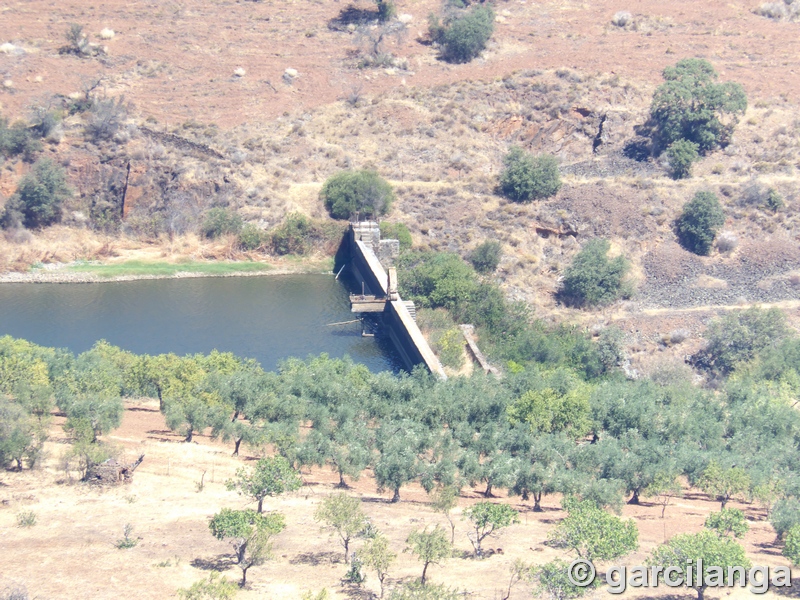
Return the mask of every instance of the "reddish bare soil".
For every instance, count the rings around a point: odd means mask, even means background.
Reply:
[[[409,61],[409,72],[358,71],[348,54],[358,42],[352,33],[329,30],[328,24],[347,4],[342,2],[268,0],[264,2],[224,1],[125,2],[116,0],[94,4],[73,0],[54,3],[38,0],[6,2],[0,10],[0,42],[11,42],[26,50],[26,54],[0,54],[0,74],[14,85],[0,96],[3,113],[22,114],[31,101],[47,93],[67,94],[81,90],[82,81],[106,76],[112,91],[131,99],[143,114],[171,124],[192,120],[227,126],[273,118],[285,111],[307,110],[335,101],[360,82],[369,95],[401,86],[429,87],[467,80],[491,80],[521,69],[573,68],[587,73],[612,72],[630,79],[656,83],[663,67],[685,56],[700,56],[712,60],[723,77],[743,82],[750,96],[766,99],[782,95],[796,98],[800,89],[800,77],[796,76],[800,51],[798,24],[775,22],[752,13],[758,1],[708,2],[638,0],[634,2],[598,1],[499,2],[495,38],[484,57],[467,65],[448,65],[436,59],[432,48],[423,44],[427,15],[440,9],[438,0],[398,0],[398,11],[413,16],[407,36],[393,52]],[[69,23],[83,24],[92,41],[107,46],[108,54],[103,60],[89,60],[58,54]],[[620,30],[609,23],[614,14],[621,9],[634,13],[635,27]],[[286,67],[300,72],[293,86],[281,79]],[[111,40],[98,39],[102,28],[111,28],[118,34]],[[245,68],[245,77],[234,77],[236,68]],[[373,5],[362,0],[356,4],[365,9]]]

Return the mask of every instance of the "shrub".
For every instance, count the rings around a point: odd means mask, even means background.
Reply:
[[[274,252],[279,255],[302,255],[307,253],[310,249],[310,237],[313,232],[313,227],[311,223],[304,215],[297,213],[293,213],[288,216],[285,222],[270,233],[271,244]]]
[[[29,528],[35,526],[37,521],[37,514],[33,511],[25,511],[18,513],[16,517],[17,527],[24,528]]]
[[[691,177],[691,171],[693,163],[699,160],[698,146],[696,143],[683,139],[679,139],[670,144],[666,151],[673,178],[680,179]]]
[[[780,20],[785,19],[790,20],[794,20],[800,17],[800,6],[796,1],[790,0],[781,0],[774,2],[769,2],[763,3],[753,11],[758,15],[776,20]]]
[[[402,223],[390,223],[383,220],[380,224],[381,239],[396,239],[399,241],[401,250],[411,249],[413,242],[411,234],[407,226]]]
[[[482,274],[486,274],[494,272],[499,264],[502,254],[502,248],[500,243],[496,241],[489,241],[487,240],[474,249],[470,254],[468,258],[475,270]]]
[[[716,83],[717,73],[708,61],[701,59],[685,59],[662,71],[665,82],[655,92],[651,107],[651,117],[656,127],[659,146],[666,147],[678,140],[684,139],[697,144],[699,153],[704,155],[715,148],[728,143],[739,118],[747,109],[747,99],[742,86],[736,83]]]
[[[477,6],[462,16],[451,21],[441,34],[440,38],[442,46],[442,57],[449,62],[462,63],[468,62],[479,55],[486,45],[493,32],[495,15],[493,10],[488,6]]]
[[[6,205],[2,219],[2,224],[5,228],[16,227],[21,224],[29,228],[43,227],[60,221],[62,212],[61,206],[64,200],[70,196],[72,192],[67,185],[64,170],[48,159],[41,159],[35,163],[31,172],[22,178],[16,192]]]
[[[764,206],[769,210],[773,212],[776,212],[782,208],[783,208],[784,204],[783,198],[781,196],[774,188],[770,188],[767,193],[767,196],[764,202]]]
[[[628,289],[623,280],[629,268],[629,263],[622,255],[609,260],[607,255],[610,245],[608,241],[603,239],[593,239],[586,243],[565,272],[561,290],[558,295],[568,304],[575,306],[592,306],[608,304],[629,293]]]
[[[201,229],[203,236],[210,238],[216,238],[228,234],[237,234],[242,230],[243,224],[242,218],[234,211],[228,208],[216,207],[208,210],[205,216]]]
[[[627,11],[619,11],[615,13],[611,21],[613,25],[618,27],[623,28],[627,26],[633,22],[633,17],[631,13]]]
[[[118,132],[127,116],[128,108],[124,101],[124,97],[116,100],[112,99],[95,100],[91,106],[85,130],[86,135],[88,139],[94,142],[105,141],[112,139]]]
[[[123,538],[116,541],[114,545],[118,549],[130,549],[138,545],[138,539],[132,537],[133,529],[132,525],[129,523],[124,526],[123,531]]]
[[[733,232],[724,232],[717,238],[716,243],[717,249],[721,252],[730,252],[735,249],[738,245],[738,238]]]
[[[255,250],[262,246],[265,240],[264,232],[257,226],[251,223],[247,223],[242,228],[239,234],[238,240],[238,244],[241,249],[247,251]]]
[[[396,7],[394,3],[390,0],[376,0],[376,3],[378,11],[378,17],[379,21],[383,22],[391,20],[396,14]]]
[[[392,590],[389,600],[459,600],[464,597],[463,593],[457,590],[449,588],[442,584],[422,583],[415,581],[401,585]]]
[[[465,342],[461,330],[456,327],[452,327],[443,331],[434,332],[431,336],[431,345],[444,366],[454,369],[460,369],[464,363],[464,346]]]
[[[195,582],[191,587],[178,590],[178,595],[181,600],[231,600],[235,597],[239,590],[236,583],[230,581],[216,572],[212,572],[207,580],[205,579]]]
[[[65,34],[67,45],[61,48],[60,51],[63,54],[74,54],[80,56],[85,55],[89,53],[89,42],[87,37],[83,30],[83,26],[75,23],[71,23]]]
[[[15,123],[9,127],[6,119],[0,118],[0,155],[7,157],[12,157],[21,155],[25,161],[31,161],[34,155],[42,149],[41,142],[32,135],[32,131],[26,123],[20,121]]]
[[[684,205],[682,213],[678,219],[676,225],[679,241],[684,248],[699,255],[708,255],[711,249],[717,233],[725,221],[725,214],[716,195],[711,192],[702,191],[697,193],[691,201]]]
[[[373,218],[378,217],[388,212],[394,199],[394,193],[388,182],[378,175],[375,171],[362,170],[360,171],[344,171],[333,176],[326,181],[320,193],[321,198],[333,218],[340,219],[348,219],[357,214],[363,217]]]
[[[518,147],[513,147],[503,160],[505,168],[500,177],[500,186],[503,194],[510,199],[519,202],[529,202],[535,199],[551,197],[559,191],[561,183],[557,159],[549,155],[531,156]]]

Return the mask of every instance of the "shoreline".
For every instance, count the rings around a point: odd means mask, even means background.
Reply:
[[[16,272],[7,272],[0,274],[0,284],[23,283],[106,283],[145,280],[195,278],[216,277],[246,277],[301,274],[318,274],[323,275],[334,274],[332,270],[326,268],[324,261],[316,263],[302,264],[292,267],[283,266],[277,267],[264,263],[265,267],[263,270],[218,272],[178,271],[166,274],[156,273],[149,273],[121,274],[108,277],[104,277],[90,271],[68,270],[69,267],[78,266],[74,263],[67,263],[49,268],[37,269],[31,272],[20,273]],[[113,266],[115,263],[99,263],[98,266]],[[210,265],[220,261],[205,261]],[[180,263],[169,263],[163,262],[162,264],[180,265]],[[234,262],[229,264],[238,264]]]

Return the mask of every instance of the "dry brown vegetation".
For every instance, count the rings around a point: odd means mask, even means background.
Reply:
[[[119,598],[121,591],[129,598],[167,598],[217,569],[235,581],[239,570],[230,563],[230,545],[212,538],[207,520],[222,507],[239,508],[250,507],[243,498],[225,490],[224,483],[240,465],[252,463],[253,456],[230,457],[231,448],[198,435],[191,444],[167,429],[156,401],[128,401],[122,426],[106,439],[122,448],[124,457],[135,458],[144,452],[145,458],[129,485],[105,488],[70,482],[59,466],[65,447],[59,419],[55,421],[45,466],[39,470],[3,474],[0,486],[0,528],[2,539],[0,589],[14,582],[24,582],[33,598]],[[340,584],[346,570],[337,541],[320,530],[312,515],[321,498],[334,491],[338,476],[326,470],[315,469],[303,473],[305,486],[291,496],[268,500],[264,508],[284,512],[288,528],[276,538],[273,560],[251,570],[249,587],[236,597],[299,600],[304,591],[327,589],[336,598],[363,598],[379,589],[373,573],[361,589]],[[431,580],[469,591],[471,598],[490,600],[501,596],[515,558],[539,565],[564,553],[544,545],[547,534],[563,516],[558,496],[545,496],[543,513],[535,513],[518,498],[500,498],[522,512],[520,522],[487,541],[494,554],[482,561],[473,559],[460,511],[483,498],[479,490],[464,490],[454,514],[457,529],[454,557],[428,571]],[[373,478],[366,475],[348,493],[362,500],[362,507],[375,526],[388,536],[398,558],[388,574],[391,586],[420,576],[420,564],[404,551],[407,533],[427,525],[447,525],[443,516],[432,511],[426,493],[416,485],[404,490],[401,504],[389,503],[389,494],[376,494]],[[705,517],[719,506],[692,489],[666,509],[666,519],[659,518],[661,506],[644,501],[641,506],[625,506],[622,516],[635,518],[640,534],[640,550],[625,559],[625,564],[640,564],[654,547],[676,533],[700,531]],[[743,545],[754,564],[785,565],[764,510],[757,505],[731,504],[746,511],[750,526]],[[129,522],[138,545],[124,551],[114,547]],[[37,524],[29,528],[15,527],[17,513],[35,511]],[[629,591],[626,597],[670,597],[664,587],[640,595]],[[517,584],[510,598],[530,598],[528,585]],[[671,597],[689,599],[695,594],[686,592]],[[204,488],[197,492],[204,471]],[[777,598],[771,591],[765,598]]]

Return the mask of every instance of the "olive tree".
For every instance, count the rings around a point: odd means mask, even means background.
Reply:
[[[358,556],[364,566],[375,570],[381,588],[380,597],[383,598],[385,590],[385,582],[389,567],[396,558],[398,556],[390,550],[388,539],[384,536],[379,534],[366,542],[361,550],[358,551]]]
[[[464,516],[471,522],[473,530],[467,535],[473,547],[477,558],[483,558],[482,545],[483,540],[494,534],[501,529],[519,522],[518,512],[505,504],[500,504],[483,501],[475,504],[464,511]]]
[[[743,576],[743,571],[751,566],[742,546],[728,537],[719,536],[708,529],[695,534],[681,534],[675,536],[654,550],[648,561],[649,565],[666,568],[675,566],[681,574],[690,572],[692,585],[688,585],[687,576],[683,584],[695,590],[699,600],[704,600],[707,580],[713,572],[729,574],[732,567],[733,581],[726,582],[731,586]],[[702,572],[698,572],[698,567],[702,563]],[[661,578],[665,577],[662,570]],[[742,572],[735,568],[740,567]]]
[[[423,564],[423,571],[421,577],[421,584],[425,585],[427,577],[427,570],[430,564],[438,564],[445,559],[451,556],[452,551],[452,547],[444,530],[437,526],[429,532],[427,529],[415,531],[410,534],[407,540],[408,547],[407,550],[417,557]]]
[[[271,549],[271,539],[285,528],[285,520],[283,515],[279,513],[270,513],[262,514],[250,509],[242,510],[223,509],[211,519],[209,525],[212,535],[218,539],[223,540],[227,539],[233,547],[235,553],[237,564],[242,571],[241,588],[246,585],[247,572],[250,567],[262,564],[269,558]]]
[[[786,557],[796,566],[800,565],[800,525],[795,525],[788,532],[782,553]]]
[[[532,569],[530,575],[535,585],[535,590],[539,596],[545,596],[553,600],[569,600],[581,597],[600,583],[596,577],[594,582],[588,586],[580,586],[573,583],[573,579],[569,573],[569,563],[559,558]]]
[[[698,485],[701,490],[721,503],[721,509],[725,509],[728,502],[733,498],[747,491],[750,486],[750,477],[744,469],[736,466],[725,468],[713,459],[703,472]]]
[[[733,508],[724,508],[719,512],[711,513],[705,520],[704,527],[713,531],[723,536],[731,535],[736,538],[741,538],[749,530],[749,526],[747,522],[743,511]]]
[[[253,470],[242,468],[237,469],[234,478],[226,481],[226,488],[231,491],[236,490],[242,495],[250,497],[258,502],[257,512],[262,513],[264,499],[299,489],[302,485],[302,481],[298,472],[292,467],[287,459],[281,456],[260,459]]]
[[[623,556],[638,549],[638,530],[633,519],[623,520],[599,508],[592,501],[581,501],[568,497],[564,504],[569,514],[548,537],[555,546],[572,549],[579,557],[591,560],[609,560]]]
[[[352,539],[362,531],[367,523],[366,515],[362,512],[360,499],[349,496],[343,492],[330,495],[323,500],[315,512],[314,520],[324,523],[323,527],[331,530],[338,535],[345,554],[345,562],[349,562],[349,545]]]

